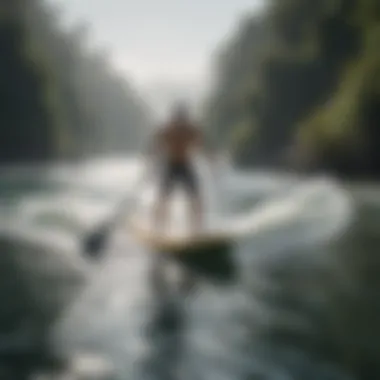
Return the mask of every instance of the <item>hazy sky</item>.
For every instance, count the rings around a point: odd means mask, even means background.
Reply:
[[[257,9],[261,0],[74,0],[49,0],[63,4],[65,21],[72,22],[79,19],[86,20],[93,25],[93,40],[102,45],[110,48],[115,65],[124,72],[141,88],[168,86],[201,86],[207,76],[211,53],[238,24],[239,16],[245,12]]]

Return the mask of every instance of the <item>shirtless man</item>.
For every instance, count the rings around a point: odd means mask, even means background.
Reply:
[[[153,148],[156,153],[164,155],[163,170],[159,187],[159,194],[155,208],[155,213],[154,217],[156,226],[160,226],[164,227],[167,219],[167,203],[172,191],[177,184],[183,186],[187,193],[191,198],[191,219],[193,232],[202,226],[202,204],[197,176],[191,162],[192,154],[195,149],[203,147],[203,134],[190,120],[186,107],[182,104],[175,107],[172,117],[167,124],[154,135],[153,140]]]

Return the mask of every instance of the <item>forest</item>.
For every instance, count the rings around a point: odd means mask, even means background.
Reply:
[[[215,145],[230,150],[238,166],[294,169],[308,172],[322,170],[345,176],[373,177],[380,173],[380,151],[376,148],[380,135],[380,68],[380,2],[373,0],[269,0],[263,12],[246,17],[214,58],[217,83],[205,106],[205,121]],[[13,0],[0,4],[0,94],[1,106],[0,164],[54,160],[79,159],[93,155],[120,153],[139,149],[148,132],[151,121],[148,106],[129,82],[114,70],[105,47],[90,48],[91,28],[83,22],[65,30],[59,26],[62,10],[44,0]]]
[[[93,155],[119,153],[138,148],[145,137],[150,122],[149,109],[128,81],[113,69],[106,50],[100,47],[90,48],[89,41],[91,29],[84,23],[76,25],[67,30],[60,26],[61,9],[43,0],[13,0],[0,3],[0,76],[1,80],[0,95],[0,122],[1,126],[0,143],[0,165],[20,163],[42,163],[48,161],[76,160]]]
[[[380,140],[380,1],[374,0],[270,0],[264,12],[246,18],[240,22],[238,30],[219,50],[215,60],[217,83],[206,105],[205,117],[214,142],[220,146],[230,149],[237,164],[246,167],[266,167],[295,170],[305,172],[325,171],[345,177],[376,177],[380,172],[380,151],[377,145]]]

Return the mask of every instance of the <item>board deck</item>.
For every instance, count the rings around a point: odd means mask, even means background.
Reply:
[[[168,255],[193,273],[201,277],[216,281],[220,284],[229,284],[236,279],[237,273],[237,268],[234,259],[233,251],[236,235],[231,231],[222,232],[216,231],[206,231],[200,235],[194,236],[187,236],[175,234],[161,234],[154,231],[147,223],[130,220],[128,224],[129,230],[132,236],[143,245],[144,245],[154,254],[161,254]]]
[[[157,251],[163,251],[176,254],[185,253],[189,251],[200,251],[220,249],[224,249],[230,246],[234,240],[233,234],[227,232],[217,231],[210,231],[195,235],[182,236],[158,233],[141,223],[131,220],[129,224],[129,228],[133,236],[142,243]]]

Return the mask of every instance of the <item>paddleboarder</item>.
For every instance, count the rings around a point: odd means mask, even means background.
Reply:
[[[186,104],[182,103],[175,104],[170,117],[168,121],[153,135],[150,148],[151,154],[154,154],[154,159],[158,156],[163,157],[162,164],[162,168],[159,183],[158,195],[154,209],[154,220],[155,226],[164,228],[167,221],[168,201],[173,190],[178,185],[182,186],[185,191],[190,198],[191,204],[191,227],[193,232],[198,231],[202,226],[203,222],[202,218],[203,210],[198,177],[192,161],[195,150],[205,148],[205,138],[200,128],[191,119]]]

